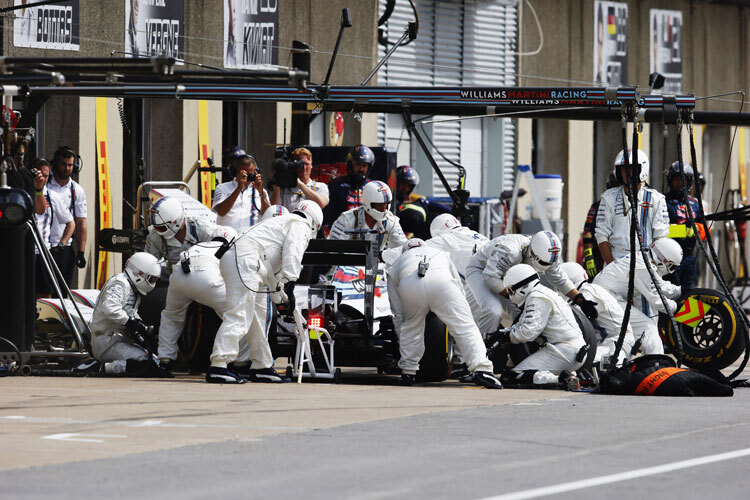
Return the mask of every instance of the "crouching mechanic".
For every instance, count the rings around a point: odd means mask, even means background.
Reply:
[[[540,349],[526,358],[508,372],[503,374],[503,382],[507,385],[545,385],[562,383],[581,367],[585,358],[587,345],[569,304],[557,293],[541,284],[539,274],[532,266],[525,264],[516,264],[508,270],[503,280],[509,299],[523,310],[519,320],[511,327],[492,334],[492,340],[500,345],[508,343],[518,344],[542,340],[542,345]]]
[[[309,241],[322,225],[323,215],[319,205],[309,200],[302,200],[291,214],[278,216],[254,226],[235,241],[221,258],[220,265],[221,273],[225,283],[228,308],[224,314],[223,321],[217,333],[211,358],[211,366],[206,376],[207,383],[244,383],[246,379],[228,370],[227,365],[238,357],[239,339],[247,334],[259,331],[254,324],[265,320],[259,315],[256,300],[258,295],[264,293],[263,287],[267,286],[275,292],[271,294],[281,315],[290,316],[295,308],[294,287],[302,269],[301,262]],[[273,357],[269,354],[267,359],[259,360],[258,368],[252,367],[258,381],[281,382],[285,380],[273,369]],[[256,341],[268,341],[264,337]],[[248,338],[248,342],[252,347],[252,341]]]
[[[512,234],[502,235],[479,247],[471,259],[466,271],[466,281],[479,307],[473,308],[474,316],[477,325],[483,333],[493,332],[499,328],[504,309],[500,295],[507,287],[502,283],[506,273],[512,266],[522,263],[531,265],[538,273],[542,273],[556,289],[573,300],[589,318],[596,318],[597,314],[595,304],[586,299],[563,273],[560,268],[562,246],[559,239],[553,232],[541,231],[532,236]]]
[[[156,258],[146,252],[137,252],[125,263],[125,271],[110,278],[102,289],[90,322],[92,354],[100,364],[99,370],[108,374],[123,374],[140,377],[172,377],[170,373],[156,362],[145,346],[144,336],[148,334],[148,327],[139,317],[137,312],[141,297],[153,290],[161,272],[161,267]]]
[[[402,385],[414,385],[419,364],[425,350],[424,341],[425,318],[431,310],[444,322],[457,344],[476,384],[488,388],[501,389],[502,385],[492,374],[492,364],[486,356],[486,349],[479,330],[473,322],[470,308],[465,298],[458,273],[447,254],[436,248],[425,246],[422,239],[414,238],[404,244],[403,252],[388,269],[388,293],[401,355],[398,364],[402,371],[401,379]]]
[[[664,354],[664,348],[657,328],[658,312],[666,312],[650,276],[640,252],[637,252],[635,269],[633,307],[630,312],[630,322],[636,343],[636,350],[639,344],[643,354]],[[677,305],[673,299],[677,299],[681,294],[681,287],[671,284],[660,277],[674,271],[682,260],[682,251],[678,243],[668,238],[659,238],[650,246],[650,259],[656,267],[655,277],[666,299],[668,311],[671,315],[676,311]],[[626,304],[630,266],[630,254],[615,260],[596,276],[593,283],[606,289],[622,303]]]
[[[582,266],[574,262],[567,262],[560,265],[563,271],[585,297],[596,304],[598,316],[592,323],[595,328],[599,333],[597,352],[593,362],[598,362],[603,358],[610,358],[614,353],[615,344],[619,336],[624,318],[624,309],[620,302],[609,292],[599,285],[587,282],[587,273]],[[617,366],[621,365],[629,359],[635,341],[630,323],[628,323],[621,350],[618,355]]]
[[[393,215],[389,209],[392,199],[392,194],[388,185],[381,181],[371,181],[364,185],[362,196],[363,206],[351,209],[341,214],[334,223],[329,234],[329,239],[340,240],[358,240],[362,239],[374,242],[381,253],[389,249],[400,249],[407,240],[397,217]],[[393,258],[398,255],[396,251]]]

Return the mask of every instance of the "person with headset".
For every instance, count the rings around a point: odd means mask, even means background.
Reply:
[[[217,224],[230,227],[241,232],[260,222],[263,212],[271,205],[267,192],[263,187],[262,177],[256,161],[252,155],[244,154],[237,157],[233,165],[232,172],[234,179],[217,186],[213,196],[212,210],[217,213]]]
[[[69,146],[62,146],[55,151],[52,162],[52,175],[48,183],[49,190],[58,194],[74,218],[75,226],[74,238],[66,241],[62,238],[66,226],[61,219],[53,221],[50,234],[51,253],[69,287],[72,286],[74,266],[83,269],[86,265],[85,255],[87,236],[87,206],[85,192],[82,186],[72,179],[72,175],[76,174],[80,171],[81,165],[80,157]],[[71,243],[75,240],[75,246]]]
[[[35,215],[36,223],[44,245],[50,249],[52,227],[56,224],[62,225],[64,229],[59,239],[59,243],[68,244],[74,232],[75,226],[73,217],[64,201],[58,193],[49,189],[48,179],[50,175],[51,164],[45,159],[39,158],[32,162],[31,167],[35,177]],[[35,247],[36,261],[36,280],[35,289],[37,298],[50,297],[54,288],[48,273],[40,256],[41,250]],[[41,205],[42,211],[37,210]]]
[[[370,181],[367,175],[375,161],[375,155],[369,147],[359,144],[350,149],[347,155],[347,174],[332,181],[329,185],[330,198],[324,213],[324,225],[330,227],[343,212],[362,206],[362,187]]]

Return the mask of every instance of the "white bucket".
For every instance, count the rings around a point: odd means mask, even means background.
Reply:
[[[563,186],[561,175],[551,174],[535,175],[535,184],[537,193],[548,218],[552,220],[561,219]],[[537,208],[533,207],[532,213],[534,218],[540,218]]]

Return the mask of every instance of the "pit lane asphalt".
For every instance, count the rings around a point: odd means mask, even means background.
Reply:
[[[476,389],[453,382],[410,388],[393,386],[395,379],[349,376],[343,385],[309,384],[210,386],[194,376],[168,380],[88,379],[27,377],[0,379],[0,444],[0,490],[3,498],[225,498],[482,498],[524,491],[512,498],[748,498],[750,456],[744,455],[666,472],[650,469],[656,466],[750,448],[750,389],[737,389],[733,398],[673,398],[619,397],[557,391]],[[639,477],[567,491],[544,497],[530,490],[646,468],[651,472]]]

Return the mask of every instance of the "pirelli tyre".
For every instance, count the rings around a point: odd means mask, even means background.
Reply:
[[[452,343],[449,337],[446,325],[433,313],[429,313],[425,321],[425,333],[424,337],[425,351],[419,365],[419,369],[416,375],[418,382],[437,382],[445,380],[450,376],[451,370]]]
[[[682,360],[686,366],[698,369],[709,368],[720,370],[729,366],[739,358],[746,348],[746,326],[723,294],[714,290],[699,288],[690,291],[688,296],[710,306],[700,320],[692,326],[678,322],[680,335],[682,342]],[[677,343],[671,321],[666,321],[665,335],[667,344],[677,350]]]

